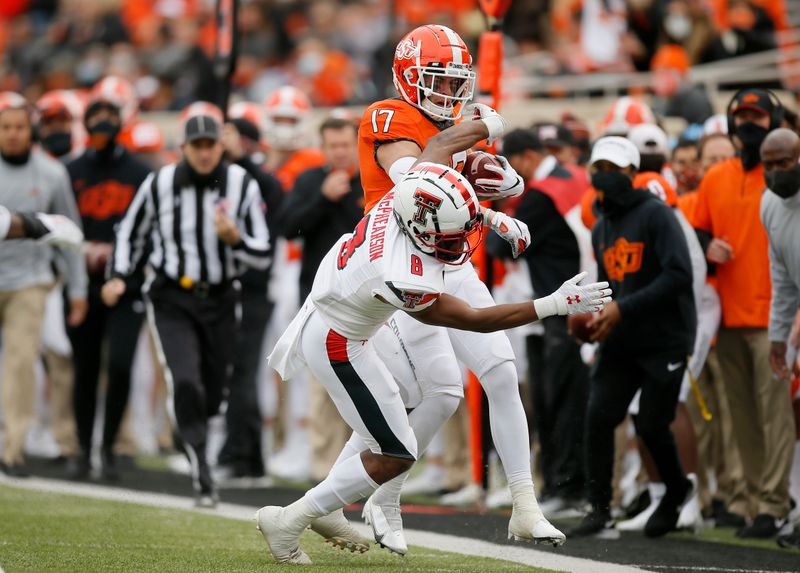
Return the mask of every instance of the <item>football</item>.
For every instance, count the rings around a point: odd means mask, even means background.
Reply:
[[[587,312],[585,313],[579,313],[568,316],[567,320],[568,332],[580,342],[590,342],[590,339],[595,329],[589,326],[589,324],[594,317],[595,313]]]
[[[468,152],[462,172],[463,176],[469,181],[478,195],[493,195],[496,193],[492,190],[483,188],[477,185],[476,181],[480,179],[493,179],[502,180],[502,175],[493,171],[486,169],[486,165],[495,165],[502,168],[500,161],[492,154],[482,151]]]

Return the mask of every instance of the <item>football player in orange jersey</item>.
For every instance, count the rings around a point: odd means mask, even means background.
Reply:
[[[428,415],[411,418],[420,453],[454,411],[463,395],[463,373],[459,360],[477,375],[488,396],[492,434],[512,491],[513,511],[508,531],[510,538],[562,544],[566,537],[546,520],[536,501],[531,473],[527,423],[519,394],[514,352],[505,333],[476,333],[424,325],[397,312],[383,329],[384,343],[379,345],[379,353],[394,374],[403,370],[397,359],[411,361],[416,380],[399,382],[417,384],[422,401],[406,407],[424,407]],[[374,103],[365,110],[359,129],[359,154],[362,182],[366,197],[367,212],[408,172],[432,137],[444,137],[472,96],[475,76],[470,55],[462,39],[451,29],[438,25],[426,25],[409,32],[397,45],[392,73],[400,97]],[[363,514],[377,541],[390,550],[404,555],[407,548],[402,529],[399,498],[407,474],[403,474],[381,486],[366,503]],[[495,301],[471,265],[448,268],[444,274],[445,291],[469,302],[474,307],[492,306]],[[502,213],[481,207],[485,224],[511,243],[515,257],[531,243],[527,226]],[[496,178],[477,181],[484,189],[477,194],[481,200],[520,195],[524,190],[523,181],[502,157],[502,167],[496,167]],[[505,128],[505,120],[487,105],[475,104],[465,112],[465,119],[485,122],[491,140],[498,138]],[[355,435],[344,449],[340,459],[366,448]],[[450,165],[460,170],[467,153],[460,152],[451,157]],[[407,352],[394,352],[392,341]]]

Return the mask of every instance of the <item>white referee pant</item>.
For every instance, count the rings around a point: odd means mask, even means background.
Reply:
[[[386,366],[377,355],[372,341],[348,339],[328,327],[319,311],[313,311],[303,329],[300,342],[304,359],[310,371],[323,384],[345,422],[362,438],[372,453],[413,460],[417,459],[417,442],[409,422],[398,386]]]

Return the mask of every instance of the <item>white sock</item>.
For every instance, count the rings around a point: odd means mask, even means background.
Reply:
[[[509,485],[512,497],[514,509],[520,508],[525,509],[532,510],[541,514],[541,511],[536,496],[532,481],[530,478],[528,482],[519,482]]]
[[[332,467],[336,467],[341,462],[351,457],[360,453],[368,448],[365,442],[359,435],[354,432],[348,440],[334,463]]]
[[[454,396],[441,394],[425,397],[420,404],[408,416],[410,425],[417,440],[418,454],[420,457],[425,451],[439,430],[454,412],[458,406],[460,399]],[[399,506],[402,488],[410,472],[405,472],[381,485],[373,495],[372,500],[378,505]]]
[[[314,518],[329,514],[333,511],[359,500],[373,493],[378,486],[368,474],[364,466],[360,456],[350,456],[332,469],[327,478],[306,493],[304,497],[311,511],[315,514]]]
[[[661,482],[648,482],[648,488],[650,495],[651,503],[658,503],[664,496],[666,492],[666,485]]]
[[[800,504],[800,440],[795,443],[793,463],[790,472],[790,495],[796,502]]]
[[[532,483],[528,426],[519,392],[516,370],[512,362],[506,361],[491,369],[479,379],[488,398],[491,434],[510,486],[517,484]]]

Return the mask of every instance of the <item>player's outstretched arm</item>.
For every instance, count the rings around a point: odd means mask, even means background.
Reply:
[[[611,300],[611,291],[607,282],[601,282],[582,285],[577,284],[588,274],[584,272],[565,282],[560,288],[550,295],[536,300],[519,303],[498,305],[477,309],[472,307],[462,300],[443,293],[430,307],[410,314],[423,323],[479,332],[490,332],[517,327],[554,315],[562,315],[598,311]]]

